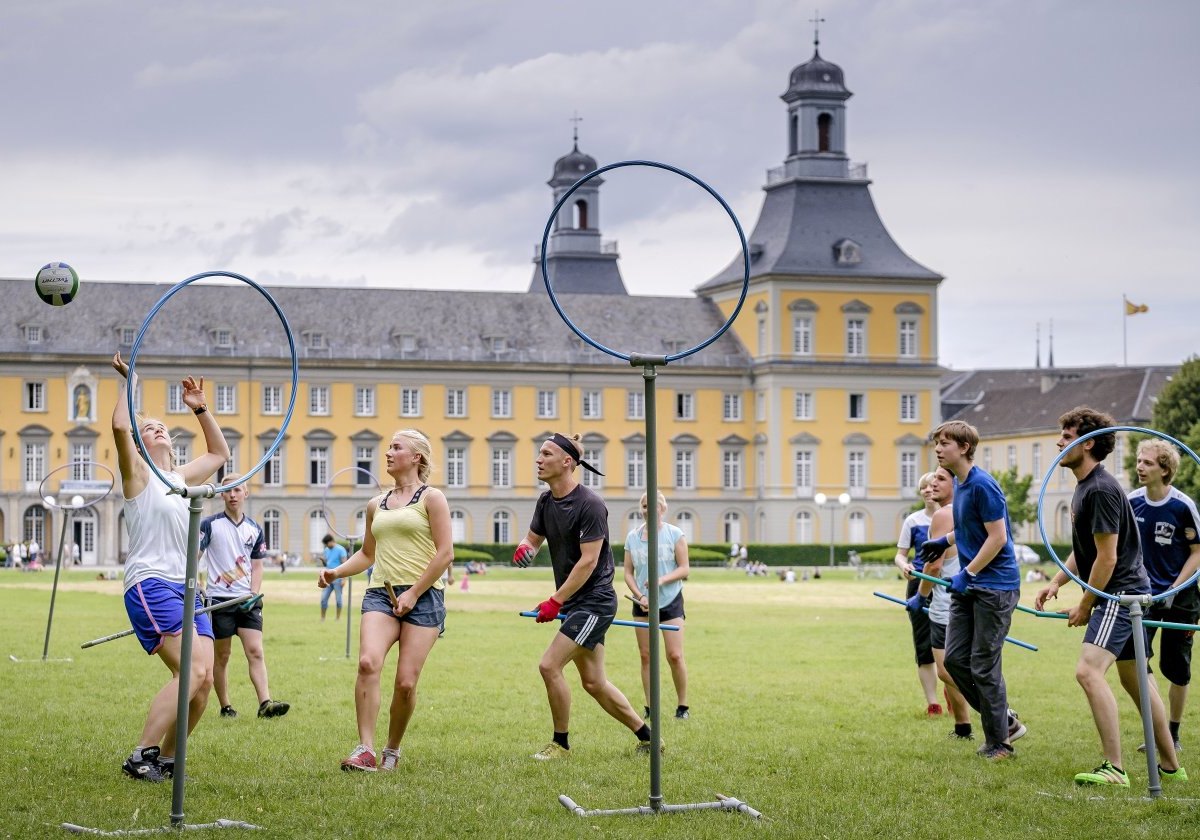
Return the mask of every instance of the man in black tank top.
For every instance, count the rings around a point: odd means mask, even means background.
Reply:
[[[515,549],[513,564],[526,567],[544,542],[548,542],[557,591],[538,606],[537,622],[549,622],[566,613],[561,627],[544,654],[538,667],[546,686],[553,724],[553,739],[532,758],[542,761],[569,757],[570,690],[563,673],[568,662],[574,662],[585,690],[613,717],[637,735],[639,752],[649,752],[650,730],[621,691],[608,681],[604,667],[604,637],[617,611],[617,597],[612,584],[614,565],[610,546],[606,505],[596,493],[579,484],[573,473],[577,465],[600,474],[582,459],[576,441],[556,433],[541,446],[537,459],[538,478],[551,488],[539,497],[527,536]]]

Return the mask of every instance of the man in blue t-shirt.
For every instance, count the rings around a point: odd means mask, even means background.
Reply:
[[[1142,562],[1139,537],[1132,508],[1120,484],[1101,464],[1115,447],[1115,431],[1076,444],[1059,463],[1072,471],[1077,481],[1071,504],[1072,528],[1072,552],[1065,565],[1095,590],[1113,595],[1150,593],[1150,583]],[[1069,627],[1086,626],[1082,649],[1075,669],[1076,678],[1085,692],[1100,737],[1104,761],[1092,771],[1075,775],[1076,784],[1129,787],[1129,779],[1122,767],[1119,724],[1116,699],[1105,675],[1115,661],[1122,685],[1138,705],[1139,695],[1132,622],[1128,607],[1117,600],[1102,598],[1086,589],[1077,605],[1067,610]],[[1162,702],[1154,680],[1148,683],[1156,744],[1159,749],[1161,778],[1168,781],[1187,781],[1187,775],[1178,762]],[[1060,451],[1087,434],[1116,425],[1108,415],[1082,405],[1059,418],[1062,431],[1057,445]],[[1060,587],[1070,579],[1061,569],[1035,599],[1035,607],[1041,611],[1048,599],[1056,598]]]
[[[1008,707],[1006,686],[1002,671],[1002,649],[1020,593],[1020,580],[1004,493],[992,476],[972,463],[979,439],[977,429],[963,421],[946,421],[932,433],[938,463],[956,477],[953,504],[954,528],[951,534],[925,542],[920,553],[927,563],[941,556],[951,545],[957,546],[961,567],[949,584],[952,595],[946,635],[945,666],[971,707],[980,713],[985,742],[977,753],[990,760],[1002,760],[1015,756],[1012,742],[1026,734],[1026,727]]]
[[[323,548],[323,566],[327,569],[334,569],[347,560],[347,552],[345,548],[337,544],[332,534],[327,534],[322,538]],[[343,579],[339,578],[322,590],[320,603],[321,615],[321,621],[325,620],[330,594],[334,594],[336,602],[336,612],[335,619],[340,619],[343,605],[342,592]]]
[[[1174,446],[1163,440],[1153,438],[1140,442],[1137,452],[1136,469],[1141,486],[1128,494],[1141,538],[1143,562],[1150,579],[1151,593],[1156,596],[1187,583],[1200,565],[1200,515],[1193,500],[1171,484],[1180,464],[1180,454]],[[1178,751],[1179,729],[1185,706],[1191,674],[1190,666],[1193,632],[1163,628],[1158,666],[1168,682],[1169,726]],[[1153,603],[1147,612],[1147,618],[1193,625],[1200,621],[1200,596],[1194,584],[1163,600]],[[1147,627],[1147,637],[1152,647],[1157,628]],[[1147,656],[1154,655],[1151,646]]]

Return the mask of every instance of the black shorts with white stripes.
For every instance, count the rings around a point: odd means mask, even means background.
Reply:
[[[615,591],[610,589],[608,598],[603,593],[593,592],[587,599],[579,603],[572,603],[565,619],[562,623],[559,632],[565,635],[578,645],[593,651],[597,645],[604,643],[606,632],[616,615],[617,603]]]

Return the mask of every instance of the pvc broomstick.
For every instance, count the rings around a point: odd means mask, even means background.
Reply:
[[[1036,646],[1011,637],[1006,636],[1005,641],[1019,647],[1027,649],[1036,652],[1040,649]],[[902,606],[907,607],[906,601],[877,591],[872,593],[880,598]],[[929,613],[928,608],[923,608],[922,612]]]
[[[257,597],[254,593],[245,595],[194,611],[196,616],[202,615],[235,606]],[[134,634],[134,630],[130,628],[110,635],[92,640],[81,644],[81,648],[85,649],[113,640]]]
[[[398,605],[398,599],[392,586],[390,581],[384,580],[384,586],[387,594],[393,608],[394,610]]]
[[[650,624],[646,622],[633,621],[614,619],[611,624],[617,626],[623,626],[639,628],[649,628]],[[677,625],[664,624],[660,624],[660,629],[666,631],[677,631],[680,629]],[[518,614],[523,617],[534,618],[539,614],[535,611],[523,611]],[[556,618],[561,621],[569,617],[567,613],[559,613]]]

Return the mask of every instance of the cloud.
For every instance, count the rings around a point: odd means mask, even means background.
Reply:
[[[137,72],[134,79],[136,85],[145,88],[156,88],[178,86],[198,82],[204,82],[230,79],[237,75],[240,66],[238,62],[224,58],[209,58],[205,57],[183,65],[170,66],[159,62],[153,62]]]

